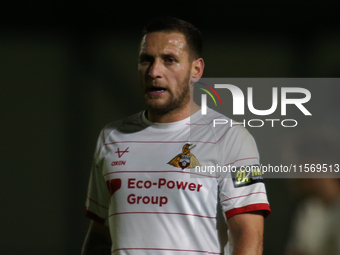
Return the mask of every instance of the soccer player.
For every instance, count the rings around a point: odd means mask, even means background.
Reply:
[[[96,147],[86,203],[86,215],[92,219],[84,244],[82,254],[108,254],[121,255],[132,254],[168,255],[201,254],[262,254],[264,216],[268,215],[270,211],[262,176],[258,176],[258,168],[255,175],[239,172],[242,166],[256,166],[260,162],[254,139],[243,126],[223,127],[212,128],[213,119],[222,115],[210,109],[204,117],[200,113],[200,108],[192,99],[193,85],[203,74],[204,62],[201,57],[202,41],[200,32],[190,23],[174,18],[161,18],[149,22],[145,27],[140,47],[138,67],[142,91],[147,104],[147,110],[108,125],[102,130]],[[233,166],[236,172],[218,172],[210,173],[197,171],[200,167],[217,165],[224,166]]]

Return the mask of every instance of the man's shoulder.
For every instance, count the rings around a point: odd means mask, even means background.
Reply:
[[[206,119],[207,121],[211,121],[215,119],[224,119],[229,121],[232,119],[223,114],[217,111],[210,108],[207,108],[207,113],[206,115],[202,115],[202,118]]]
[[[196,117],[192,119],[191,124],[194,125],[203,125],[208,126],[219,129],[225,129],[226,127],[230,127],[231,124],[236,123],[235,121],[221,113],[214,110],[210,108],[207,108],[207,111],[205,115],[201,113],[197,113]]]
[[[96,150],[98,154],[94,154],[97,155],[94,157],[99,157],[99,156],[101,152],[101,148],[104,146],[114,142],[117,137],[121,137],[127,134],[131,134],[131,133],[139,131],[145,128],[141,119],[141,115],[144,112],[140,112],[135,114],[131,115],[126,118],[115,121],[112,122],[106,125],[101,131],[98,138]]]
[[[230,118],[225,115],[210,108],[207,108],[207,112],[205,116],[198,112],[195,119],[194,117],[190,124],[191,126],[191,134],[199,133],[193,131],[201,131],[207,133],[214,134],[217,140],[219,141],[223,138],[228,139],[231,137],[247,137],[251,135],[247,129],[242,125],[244,124]]]
[[[136,113],[127,117],[126,118],[115,121],[112,122],[106,125],[103,129],[104,134],[108,134],[115,130],[123,132],[126,132],[136,129],[136,127],[141,127],[143,124],[141,116],[143,113],[143,111]]]

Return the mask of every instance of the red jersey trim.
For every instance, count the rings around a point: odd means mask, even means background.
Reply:
[[[222,254],[219,252],[212,252],[208,251],[194,250],[176,249],[158,248],[120,248],[112,251],[111,253],[114,253],[121,250],[142,250],[159,251],[169,251],[186,252],[204,253],[209,254]]]
[[[162,214],[173,215],[190,216],[205,218],[212,219],[216,219],[216,217],[214,216],[209,216],[194,214],[179,213],[171,212],[119,212],[121,213],[116,213],[109,215],[109,217],[116,216],[116,215],[129,214]]]
[[[260,158],[256,157],[252,157],[248,158],[244,158],[235,160],[234,162],[228,163],[223,166],[226,166],[231,165],[239,161],[247,160],[254,159],[258,160]]]
[[[221,203],[234,199],[242,197],[245,197],[256,194],[266,194],[266,192],[252,192],[254,193],[250,193],[246,195],[236,196],[238,197],[232,197],[224,200],[219,203]]]
[[[115,144],[126,143],[137,143],[135,144],[144,143],[153,143],[157,144],[162,143],[160,144],[177,143],[189,143],[187,142],[194,143],[200,143],[207,144],[205,143],[212,144],[217,144],[227,133],[232,127],[229,127],[221,136],[218,140],[214,142],[210,141],[138,141],[134,140],[128,141],[118,141],[114,142],[106,143],[103,145],[106,146]]]
[[[263,211],[263,216],[266,218],[271,212],[271,210],[269,204],[265,203],[258,203],[260,204],[255,204],[249,205],[244,207],[236,208],[230,210],[225,213],[227,219],[235,215],[244,213],[248,212],[257,211]]]
[[[186,174],[190,174],[202,176],[210,178],[219,178],[215,176],[211,176],[203,174],[190,172],[186,172],[177,170],[178,171],[172,170],[164,170],[162,171],[119,171],[109,172],[103,175],[104,176],[111,175],[109,174],[126,173],[171,173]]]
[[[94,213],[90,211],[85,207],[85,216],[103,225],[105,224],[105,219],[100,217]]]

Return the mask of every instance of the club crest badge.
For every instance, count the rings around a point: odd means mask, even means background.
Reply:
[[[193,168],[197,166],[201,166],[201,165],[197,159],[190,151],[192,149],[197,146],[195,145],[191,147],[189,146],[193,145],[188,143],[184,145],[182,149],[182,153],[181,153],[176,156],[171,160],[167,163],[173,166],[181,168],[182,170],[186,168]]]

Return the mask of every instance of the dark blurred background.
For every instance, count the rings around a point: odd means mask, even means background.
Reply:
[[[250,3],[243,1],[163,1],[155,2],[151,1],[134,3],[130,1],[105,3],[91,1],[75,3],[63,1],[45,1],[24,3],[15,2],[2,6],[0,22],[0,53],[1,157],[0,164],[3,175],[0,181],[1,193],[1,226],[0,253],[8,255],[27,254],[43,255],[79,254],[89,221],[84,216],[84,205],[93,152],[98,134],[104,125],[138,111],[144,107],[140,96],[137,75],[137,56],[142,26],[150,18],[163,15],[172,15],[191,22],[204,33],[204,57],[206,64],[204,77],[338,77],[340,73],[340,44],[339,3],[284,2],[286,4]],[[284,179],[269,179],[266,183],[273,213],[266,222],[264,255],[282,254],[287,240],[292,211],[296,201]],[[261,137],[255,137],[260,149],[271,142]],[[271,151],[273,157],[280,158],[279,151]],[[333,111],[337,113],[338,101],[334,100]],[[318,102],[321,106],[329,101],[326,96],[324,102]],[[265,159],[271,158],[271,154],[262,155]]]

